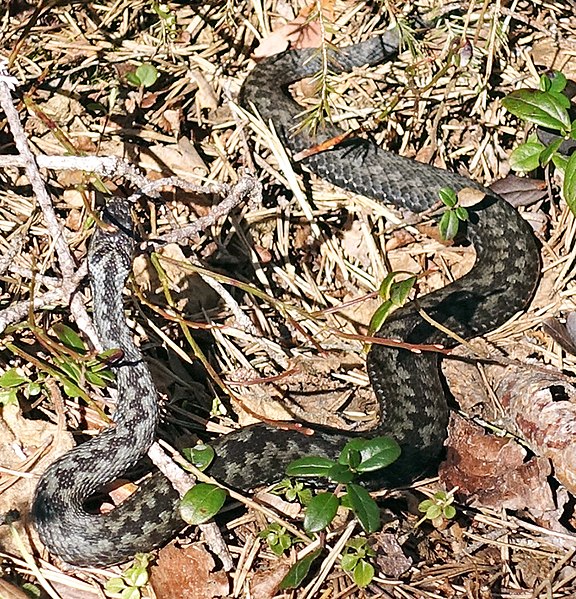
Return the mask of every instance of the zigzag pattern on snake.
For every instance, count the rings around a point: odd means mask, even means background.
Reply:
[[[123,562],[139,551],[147,551],[171,539],[183,526],[176,508],[178,495],[161,475],[152,476],[133,496],[107,514],[91,514],[83,508],[87,497],[137,464],[155,438],[158,418],[157,393],[151,375],[126,323],[121,294],[132,263],[133,241],[130,205],[118,199],[106,207],[103,218],[117,227],[116,233],[95,229],[89,254],[95,320],[104,348],[121,348],[124,357],[115,367],[119,397],[114,426],[56,460],[45,472],[38,485],[31,513],[43,542],[53,554],[74,565],[99,566]],[[531,229],[508,203],[488,191],[484,200],[472,209],[466,235],[477,251],[477,261],[471,272],[457,281],[418,300],[419,305],[433,318],[465,339],[491,331],[527,305],[539,277],[539,253]],[[371,487],[383,487],[411,481],[439,459],[446,433],[448,410],[438,366],[438,357],[431,353],[419,355],[385,346],[373,346],[367,358],[367,370],[381,410],[378,426],[361,436],[393,435],[403,450],[399,461],[366,483]],[[394,155],[363,139],[352,139],[334,149],[303,160],[307,168],[338,186],[418,213],[436,204],[440,187],[483,189],[468,178]],[[226,435],[213,444],[218,455],[209,473],[230,487],[245,490],[280,479],[289,461],[313,453],[334,458],[352,434],[316,426],[312,437],[260,424]],[[292,137],[290,132],[302,109],[287,93],[288,84],[317,72],[320,66],[312,50],[287,52],[262,62],[250,73],[240,93],[243,106],[256,108],[265,121],[272,120],[286,145],[295,153],[341,133],[332,127],[314,139],[302,133]],[[412,303],[395,312],[378,334],[412,343],[440,343],[452,347],[454,342],[422,319]],[[338,72],[383,61],[398,48],[397,34],[391,32],[339,51],[332,58],[332,69]]]

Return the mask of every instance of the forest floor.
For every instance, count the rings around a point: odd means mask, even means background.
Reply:
[[[54,220],[16,157],[12,126],[0,113],[0,513],[8,515],[0,529],[0,597],[181,597],[469,599],[558,599],[576,597],[576,522],[572,447],[576,445],[570,421],[547,430],[560,450],[550,456],[526,436],[502,404],[512,395],[520,396],[520,415],[537,427],[548,408],[573,414],[574,343],[561,320],[574,311],[575,221],[560,192],[561,178],[551,165],[522,180],[511,175],[509,155],[529,135],[529,127],[504,109],[501,99],[518,88],[538,89],[541,74],[555,70],[576,81],[576,4],[571,0],[452,3],[431,1],[200,2],[125,0],[34,2],[10,0],[0,18],[1,54],[18,83],[11,95],[33,153],[56,159],[39,163]],[[51,556],[40,544],[28,515],[38,477],[57,456],[108,426],[111,414],[108,365],[94,358],[85,258],[95,219],[107,193],[130,195],[138,186],[121,165],[130,163],[151,182],[177,176],[190,184],[183,190],[174,179],[160,186],[160,197],[140,201],[137,215],[140,238],[165,239],[155,256],[143,251],[136,257],[127,306],[128,319],[165,403],[164,439],[179,449],[249,424],[256,420],[310,419],[342,429],[369,428],[378,411],[365,370],[365,340],[372,315],[382,301],[376,292],[390,271],[415,272],[419,296],[448,284],[473,267],[473,248],[443,242],[432,222],[339,189],[291,163],[271,127],[237,105],[239,89],[255,62],[289,47],[347,45],[383,32],[391,22],[402,22],[408,40],[411,9],[436,18],[434,28],[419,33],[393,61],[333,78],[328,72],[294,86],[293,93],[307,109],[307,124],[327,111],[333,121],[402,155],[457,172],[497,189],[531,223],[541,249],[543,274],[532,303],[507,324],[466,348],[467,361],[444,360],[445,376],[454,399],[447,458],[437,476],[399,490],[374,493],[382,514],[382,530],[368,535],[345,508],[322,534],[305,533],[301,503],[270,492],[235,498],[216,519],[231,560],[207,546],[205,534],[193,527],[154,556],[137,585],[126,568],[70,569]],[[255,177],[262,185],[244,202],[218,209],[232,187]],[[293,590],[279,590],[293,564],[318,551],[318,557]],[[80,162],[91,157],[114,157],[125,162],[101,169]],[[203,226],[188,240],[177,231],[204,216]],[[440,509],[431,519],[418,507],[428,498]],[[529,417],[533,405],[546,407]]]

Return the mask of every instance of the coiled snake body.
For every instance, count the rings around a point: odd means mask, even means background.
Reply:
[[[103,218],[116,226],[116,232],[95,230],[89,256],[90,272],[94,301],[94,316],[104,348],[121,348],[124,357],[116,369],[119,399],[114,426],[62,456],[47,469],[38,484],[32,514],[41,538],[50,551],[69,563],[90,566],[115,564],[126,560],[139,551],[147,551],[173,537],[183,526],[176,507],[178,495],[160,474],[152,477],[130,498],[107,514],[91,514],[83,508],[87,497],[137,464],[155,438],[158,416],[157,393],[149,371],[126,323],[121,293],[131,267],[133,244],[130,210],[126,202],[120,199],[107,205]],[[482,203],[470,209],[467,236],[477,251],[477,261],[471,272],[452,284],[419,299],[418,303],[430,316],[465,339],[491,331],[527,305],[539,277],[539,254],[531,229],[512,207],[488,191]],[[430,353],[419,355],[403,350],[374,345],[368,355],[367,368],[381,411],[378,426],[362,436],[391,435],[400,443],[403,452],[398,462],[367,483],[372,486],[385,486],[409,482],[437,461],[446,435],[448,408],[438,368],[438,357]],[[316,174],[346,189],[419,213],[437,202],[440,187],[483,189],[467,178],[392,154],[363,139],[352,139],[334,149],[305,159],[304,164]],[[335,457],[352,434],[320,427],[311,436],[258,424],[222,437],[214,445],[217,457],[209,473],[231,487],[247,490],[282,478],[287,463],[300,456],[314,454]],[[305,134],[289,135],[301,109],[285,91],[289,83],[318,72],[319,65],[311,50],[287,52],[257,65],[242,87],[241,99],[246,108],[254,105],[265,120],[272,120],[287,146],[296,152],[341,133],[333,128],[312,139]],[[441,343],[451,347],[455,342],[422,319],[414,305],[410,304],[395,312],[378,334],[412,343]],[[398,49],[397,35],[391,32],[340,51],[333,56],[333,70],[348,71],[357,66],[376,64]]]

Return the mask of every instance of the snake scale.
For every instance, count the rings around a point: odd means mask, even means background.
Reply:
[[[147,551],[167,541],[184,527],[176,509],[178,495],[159,472],[147,479],[133,495],[107,514],[90,514],[84,507],[85,500],[102,486],[122,475],[142,458],[155,438],[158,419],[158,397],[151,375],[125,321],[122,292],[132,264],[133,240],[130,207],[125,200],[114,200],[105,208],[102,219],[115,225],[115,231],[94,230],[89,256],[95,322],[104,348],[121,348],[124,357],[115,366],[119,399],[115,415],[115,425],[62,456],[47,468],[38,485],[32,509],[33,519],[44,545],[67,563],[85,566],[103,566],[125,561],[139,551]],[[464,338],[472,338],[494,329],[526,306],[540,277],[539,254],[531,229],[511,206],[487,190],[483,201],[471,209],[466,233],[478,256],[473,270],[455,282],[418,300],[418,305],[434,319]],[[438,461],[446,434],[448,407],[435,353],[419,354],[374,344],[367,358],[367,370],[381,410],[377,427],[362,436],[393,435],[403,450],[399,461],[367,482],[370,487],[379,487],[408,483]],[[333,149],[304,159],[305,167],[338,186],[417,213],[436,204],[440,187],[484,189],[467,178],[386,152],[367,139],[350,139]],[[353,434],[318,426],[311,437],[259,423],[222,437],[213,444],[218,456],[208,472],[225,484],[244,491],[282,478],[286,465],[295,458],[311,454],[334,457]],[[272,121],[285,144],[295,153],[341,133],[334,127],[313,138],[304,133],[290,135],[302,109],[288,94],[288,84],[317,72],[321,66],[313,50],[296,50],[272,57],[254,67],[241,89],[241,103],[248,108],[255,107],[265,121]],[[422,319],[412,302],[392,314],[378,334],[412,343],[439,343],[453,347],[454,341]],[[347,72],[355,67],[379,63],[398,50],[398,36],[392,31],[334,53],[331,68],[336,72]]]

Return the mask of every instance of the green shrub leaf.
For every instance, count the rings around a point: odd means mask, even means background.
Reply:
[[[505,108],[514,115],[529,122],[545,127],[557,130],[562,132],[569,131],[571,126],[570,118],[566,109],[562,102],[558,100],[557,95],[544,91],[525,89],[521,89],[513,92],[504,98],[502,102]]]
[[[327,528],[334,518],[337,512],[340,503],[338,499],[333,493],[325,492],[320,492],[313,498],[307,507],[304,522],[304,529],[310,533],[318,532]]]
[[[549,91],[557,93],[563,92],[567,84],[567,78],[563,73],[558,71],[554,71],[552,77],[546,77],[550,83]]]
[[[180,513],[183,520],[189,524],[194,525],[203,523],[211,519],[221,509],[225,502],[227,494],[223,489],[215,485],[203,483],[198,483],[187,492],[182,499],[180,505]]]
[[[373,566],[369,563],[364,560],[360,560],[357,565],[354,569],[353,573],[353,577],[356,584],[361,588],[368,586],[374,577],[375,571]]]
[[[547,147],[539,142],[528,142],[517,147],[510,155],[510,168],[514,171],[525,173],[536,170],[540,165],[540,155]]]
[[[336,463],[332,467],[328,472],[327,475],[330,480],[337,483],[344,484],[350,482],[354,479],[356,475],[354,471],[347,465]]]
[[[390,300],[394,305],[398,306],[402,306],[406,300],[416,281],[418,277],[414,276],[411,276],[404,280],[394,283],[390,290]]]
[[[576,214],[576,154],[572,154],[568,160],[565,169],[563,188],[563,192],[564,198],[573,214]]]
[[[11,368],[4,373],[0,377],[0,387],[5,389],[17,387],[25,383],[30,382],[28,378],[18,373],[18,372],[15,368]]]
[[[72,328],[62,323],[55,323],[52,327],[52,329],[59,340],[62,343],[67,347],[78,351],[82,353],[86,352],[86,346],[80,337]]]
[[[296,460],[290,463],[286,470],[287,476],[327,476],[330,469],[334,466],[335,462],[327,458],[316,456],[308,456]]]
[[[355,514],[366,533],[372,533],[377,531],[380,526],[380,514],[379,509],[376,503],[364,488],[353,483],[347,484],[347,492],[350,503]]]
[[[456,193],[454,189],[447,187],[439,189],[438,194],[440,199],[447,207],[451,208],[455,206],[458,202],[458,198]]]
[[[288,573],[281,582],[279,586],[280,590],[284,590],[298,587],[306,577],[313,563],[320,554],[322,549],[317,549],[317,550],[306,556],[291,567]]]
[[[345,445],[340,456],[339,463],[349,465],[350,456],[359,451],[360,457],[360,463],[355,467],[358,472],[368,472],[384,468],[388,466],[399,458],[401,450],[397,442],[393,439],[389,437],[378,437],[371,439],[353,439]]]
[[[208,445],[203,444],[199,444],[191,448],[184,448],[182,452],[185,458],[199,470],[203,471],[211,464],[214,459],[215,455],[214,449]]]
[[[391,300],[387,300],[382,303],[374,313],[371,319],[369,326],[369,336],[380,329],[390,314],[396,307]]]
[[[458,232],[460,222],[454,210],[450,209],[443,214],[439,223],[439,229],[440,235],[443,240],[449,240],[454,239]]]
[[[539,157],[540,164],[545,167],[550,161],[552,157],[557,151],[560,147],[563,141],[563,138],[558,138],[550,143],[541,153]]]

